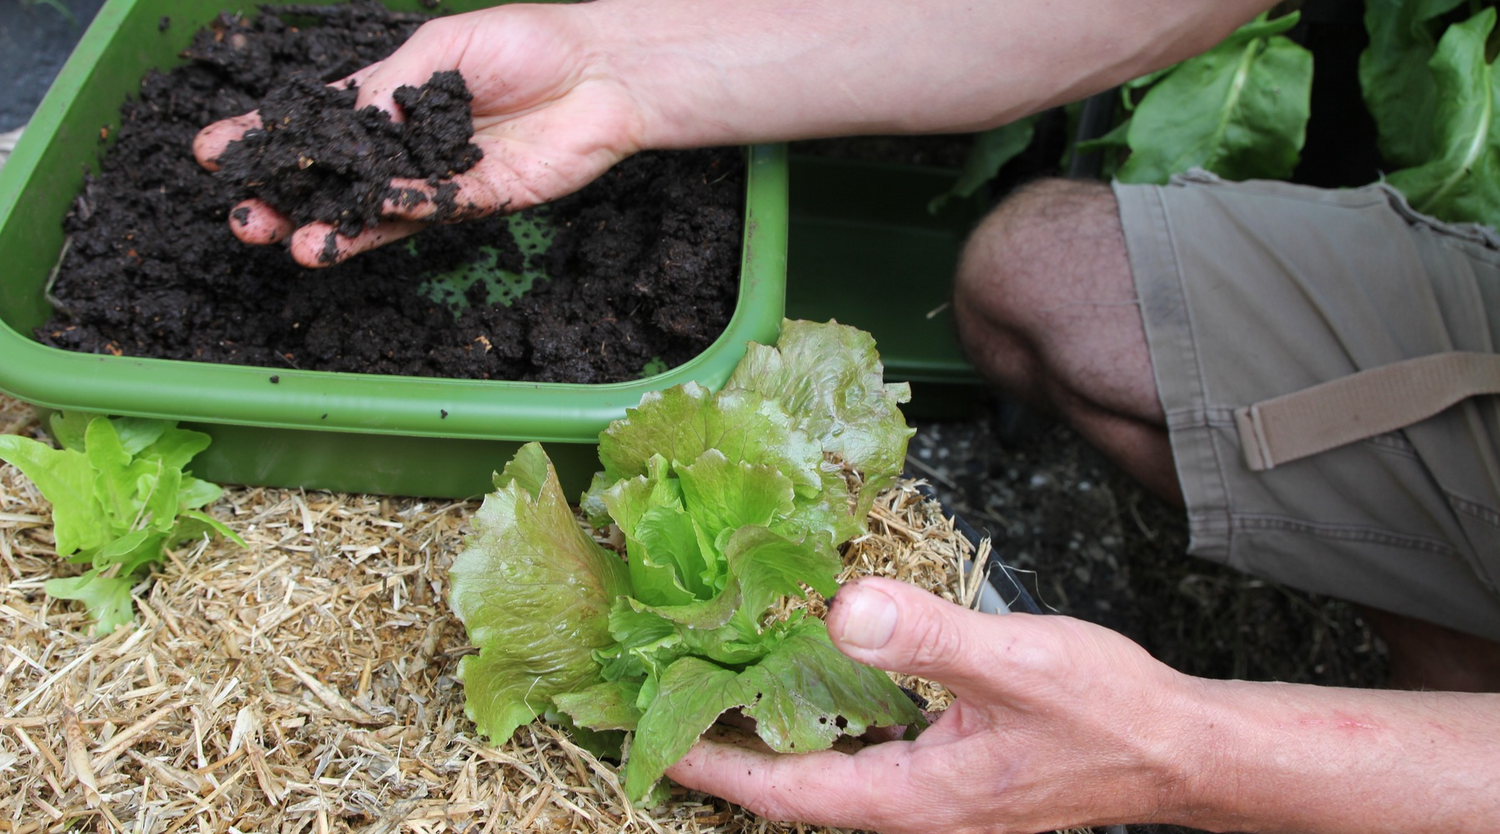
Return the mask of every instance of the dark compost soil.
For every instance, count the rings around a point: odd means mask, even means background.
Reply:
[[[425,179],[442,194],[441,181],[473,168],[483,154],[471,141],[472,127],[470,104],[472,98],[460,73],[453,71],[435,73],[422,87],[401,86],[393,94],[405,118],[396,123],[386,111],[370,106],[355,110],[355,87],[333,88],[312,75],[297,74],[259,103],[263,128],[247,130],[242,139],[231,143],[217,160],[220,179],[228,180],[288,216],[298,227],[316,219],[336,226],[341,234],[351,238],[378,221],[386,199],[413,199],[391,187],[392,178]],[[446,212],[442,216],[451,216],[455,207],[450,197]]]
[[[283,248],[244,246],[229,233],[227,213],[247,193],[242,180],[209,174],[194,163],[190,142],[203,125],[262,106],[284,106],[288,84],[294,91],[337,79],[392,52],[425,19],[366,3],[325,7],[282,7],[251,19],[224,15],[194,37],[184,66],[144,78],[139,99],[125,103],[117,139],[66,220],[70,239],[49,296],[59,313],[35,334],[45,344],[87,352],[319,370],[467,378],[598,383],[639,377],[646,366],[671,367],[701,353],[725,327],[736,303],[744,188],[742,151],[731,149],[637,155],[583,190],[537,210],[554,231],[546,253],[515,239],[505,218],[433,227],[411,239],[322,270],[303,270]],[[438,294],[424,288],[422,276],[459,271],[479,257],[478,267],[550,275],[509,306],[484,303],[495,297],[484,282]],[[352,116],[346,96],[328,96],[326,101]]]

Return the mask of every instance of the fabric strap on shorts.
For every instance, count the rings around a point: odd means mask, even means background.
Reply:
[[[1234,414],[1247,466],[1255,472],[1421,422],[1471,396],[1500,394],[1500,355],[1469,352],[1449,352],[1415,358],[1378,367],[1235,410]]]

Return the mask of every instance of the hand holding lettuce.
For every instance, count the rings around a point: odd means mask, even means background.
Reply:
[[[579,526],[541,446],[528,443],[506,467],[475,520],[476,532],[453,566],[451,602],[480,652],[461,661],[470,714],[482,734],[503,742],[521,725],[547,712],[594,732],[624,754],[626,794],[636,803],[646,802],[663,774],[723,712],[737,708],[755,721],[759,737],[780,753],[828,748],[841,733],[857,735],[869,727],[919,724],[922,715],[884,673],[859,665],[834,649],[820,620],[797,615],[774,621],[766,615],[783,596],[803,594],[804,586],[831,596],[841,564],[837,547],[859,532],[876,493],[896,482],[911,432],[897,406],[910,396],[905,385],[886,384],[870,335],[842,325],[786,321],[776,348],[754,345],[721,392],[691,384],[648,395],[600,436],[600,471],[581,504],[594,525],[616,524],[625,538],[627,560],[595,543]]]

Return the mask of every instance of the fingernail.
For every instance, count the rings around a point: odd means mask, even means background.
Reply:
[[[869,650],[879,649],[889,641],[895,629],[897,618],[897,608],[893,599],[881,591],[869,588],[847,588],[840,591],[839,605],[843,612],[841,634],[842,640],[852,646]]]

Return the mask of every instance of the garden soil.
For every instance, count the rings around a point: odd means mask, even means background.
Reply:
[[[318,98],[332,132],[297,97],[388,55],[425,19],[365,2],[331,7],[287,7],[251,18],[223,15],[193,38],[184,66],[143,79],[140,97],[125,104],[117,136],[67,218],[68,244],[49,295],[59,313],[35,333],[47,345],[87,352],[316,370],[461,378],[600,383],[638,378],[646,367],[672,367],[703,352],[726,326],[736,304],[743,222],[744,162],[739,148],[633,156],[580,192],[529,213],[519,227],[504,218],[433,227],[411,239],[322,270],[303,269],[279,246],[247,247],[231,235],[228,213],[245,195],[285,201],[299,218],[326,218],[353,232],[371,219],[367,206],[385,195],[366,166],[312,183],[281,177],[285,153],[323,156],[320,173],[340,151],[351,166],[382,142],[402,143],[420,170],[392,169],[389,175],[443,176],[472,164],[478,149],[452,131],[457,106],[467,122],[466,90],[440,78],[442,107],[409,107],[408,121],[431,129],[416,137],[350,109],[350,96],[331,92]],[[261,107],[300,116],[301,133],[274,147],[247,148],[231,169],[215,177],[195,164],[190,143],[201,126]],[[422,277],[477,271],[547,276],[509,305],[488,303],[505,292],[484,281],[452,284],[435,291]],[[329,178],[364,196],[353,211],[329,197]],[[256,170],[285,180],[280,191],[257,186]],[[331,151],[321,137],[357,136],[355,145]],[[551,246],[538,244],[537,222],[551,227]],[[417,91],[408,101],[433,100]]]

